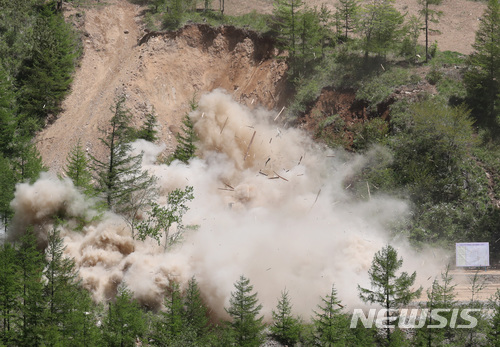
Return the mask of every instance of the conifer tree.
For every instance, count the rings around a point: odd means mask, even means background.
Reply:
[[[475,41],[473,45],[474,51],[469,57],[468,64],[468,69],[465,74],[464,79],[466,86],[469,99],[476,111],[477,115],[485,116],[483,120],[488,124],[493,124],[498,121],[500,93],[500,0],[489,0],[485,12],[481,18]]]
[[[341,23],[340,27],[342,28],[342,33],[344,37],[344,41],[348,39],[348,34],[356,29],[356,24],[359,8],[358,0],[339,0],[336,5],[336,17],[340,24]]]
[[[387,245],[375,254],[370,268],[368,273],[370,278],[372,289],[363,288],[358,285],[359,295],[362,301],[366,302],[379,304],[386,309],[387,324],[386,333],[387,342],[390,344],[391,340],[391,331],[389,327],[391,323],[391,317],[394,317],[394,310],[406,305],[416,298],[420,296],[422,289],[412,290],[411,288],[414,284],[416,277],[416,272],[410,275],[406,272],[402,272],[398,277],[396,273],[402,265],[404,259],[398,257],[397,251],[391,245]]]
[[[20,311],[21,315],[20,319],[21,331],[18,338],[18,344],[25,346],[35,346],[42,345],[45,333],[44,325],[46,308],[46,300],[43,294],[43,283],[42,278],[44,265],[43,254],[37,250],[36,238],[31,227],[22,238],[18,251],[19,279],[21,287],[21,292]]]
[[[315,327],[317,341],[318,345],[324,346],[345,345],[347,344],[349,332],[349,323],[346,316],[342,312],[342,306],[337,296],[337,291],[333,285],[330,294],[327,294],[325,298],[321,298],[322,304],[318,305],[319,312],[314,311],[315,315],[313,319]]]
[[[263,341],[263,330],[265,326],[262,322],[264,316],[258,317],[259,313],[262,308],[262,305],[258,304],[257,293],[252,293],[254,287],[250,284],[250,280],[241,275],[239,280],[235,284],[235,291],[231,292],[230,305],[225,311],[231,316],[232,320],[230,324],[234,334],[237,345],[244,347],[259,346]]]
[[[64,22],[64,17],[60,13],[56,13],[48,4],[43,6],[34,26],[33,31],[33,45],[31,55],[21,71],[20,78],[22,86],[21,91],[20,104],[22,113],[30,117],[35,117],[42,120],[50,114],[57,114],[60,110],[60,104],[63,98],[67,93],[71,80],[74,62],[78,52],[75,44],[76,40],[70,26]]]
[[[176,136],[178,144],[170,160],[168,161],[178,160],[182,162],[187,164],[191,158],[195,157],[196,148],[195,144],[198,138],[194,129],[194,125],[188,114],[186,114],[182,122],[181,131]]]
[[[183,300],[183,305],[185,309],[184,320],[187,327],[193,331],[198,341],[202,340],[207,334],[209,321],[207,315],[207,308],[203,302],[196,278],[192,277],[188,282],[188,285]]]
[[[281,343],[288,346],[292,346],[296,344],[300,337],[301,327],[300,320],[292,315],[292,306],[286,288],[281,294],[276,309],[272,311],[273,324],[270,328],[271,333],[276,340]]]
[[[155,179],[142,169],[142,155],[130,155],[131,146],[129,141],[132,131],[129,125],[131,117],[130,111],[125,106],[125,99],[122,95],[111,109],[114,114],[109,123],[109,129],[107,136],[100,138],[107,151],[107,158],[103,161],[91,155],[97,183],[97,189],[103,194],[107,207],[114,211],[125,215],[129,214],[132,221],[131,225],[134,225],[135,216],[138,208],[148,203],[149,197],[154,194],[154,185]],[[105,130],[101,129],[102,134],[106,134]]]
[[[500,346],[500,288],[495,293],[488,301],[488,307],[492,312],[490,320],[490,327],[487,333],[487,338],[491,346]]]
[[[34,144],[26,137],[20,135],[16,137],[14,141],[15,151],[14,157],[11,161],[12,167],[16,181],[19,182],[27,182],[34,183],[38,178],[41,172],[45,170],[40,153]]]
[[[0,60],[0,154],[7,156],[12,155],[11,143],[13,141],[16,123],[15,116],[16,108],[15,95],[13,91],[13,86],[7,73],[3,67],[1,59]]]
[[[425,31],[425,56],[426,54],[425,62],[427,62],[430,57],[428,52],[429,42],[428,37],[429,39],[429,33],[439,33],[439,31],[430,28],[430,23],[428,22],[435,23],[439,23],[439,18],[443,15],[442,11],[438,11],[429,6],[436,6],[441,4],[443,0],[417,0],[421,8],[418,12],[423,16],[424,20],[424,26],[423,30]]]
[[[89,161],[79,139],[78,141],[71,150],[66,160],[67,164],[65,170],[66,176],[70,178],[75,186],[79,188],[88,195],[92,195],[92,174],[89,168]]]
[[[103,328],[105,340],[107,346],[132,346],[136,344],[136,340],[142,338],[146,330],[145,320],[143,312],[136,301],[132,297],[132,293],[125,286],[121,285],[118,289],[118,293],[113,302],[109,302],[107,316]]]
[[[7,346],[15,344],[15,338],[18,333],[17,326],[19,323],[17,319],[18,315],[18,297],[21,292],[18,279],[19,271],[15,249],[10,243],[6,242],[0,246],[0,328],[0,344]]]
[[[449,272],[449,266],[447,266],[445,270],[441,274],[441,281],[435,279],[432,284],[431,288],[427,289],[427,300],[425,307],[428,311],[425,319],[425,323],[423,327],[417,330],[416,339],[417,344],[421,345],[434,346],[440,345],[448,338],[452,338],[452,332],[449,325],[446,326],[442,329],[427,328],[438,323],[432,319],[432,314],[435,309],[451,309],[456,307],[455,292],[454,292],[456,285],[452,284],[453,278]],[[448,322],[451,317],[451,312],[441,312],[440,315],[448,319]]]
[[[13,212],[10,204],[14,197],[14,193],[16,181],[12,168],[9,161],[0,154],[0,225],[3,226],[5,232],[6,232],[10,220],[13,215]]]
[[[48,310],[45,321],[47,326],[51,330],[54,341],[64,342],[64,344],[70,344],[74,336],[81,327],[79,323],[83,318],[84,312],[78,310],[78,300],[80,297],[79,280],[74,261],[64,255],[65,247],[58,231],[55,226],[48,236],[48,244],[46,250],[46,266],[44,270],[44,275],[47,280],[44,290],[45,297],[48,303]]]
[[[358,27],[358,31],[362,37],[362,43],[365,54],[365,60],[370,52],[380,55],[386,55],[389,50],[398,42],[402,35],[402,25],[404,21],[404,17],[394,6],[394,0],[372,0],[364,6],[360,12],[360,19]]]
[[[158,140],[157,135],[158,131],[156,130],[157,124],[158,124],[156,115],[155,115],[153,110],[153,112],[146,115],[146,119],[142,127],[137,131],[136,136],[139,139],[143,139],[150,142],[154,142]]]

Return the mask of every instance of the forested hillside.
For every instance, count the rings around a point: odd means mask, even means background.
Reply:
[[[10,1],[0,1],[0,215],[5,236],[0,253],[0,345],[90,345],[256,346],[274,343],[285,345],[496,345],[498,337],[499,292],[488,301],[492,316],[477,311],[478,328],[433,331],[431,318],[418,330],[349,328],[353,309],[362,302],[398,309],[419,302],[422,308],[487,308],[476,296],[483,288],[473,279],[470,300],[457,300],[447,262],[439,257],[452,252],[456,242],[489,242],[492,266],[499,263],[500,185],[500,1],[482,2],[483,10],[470,54],[442,50],[432,38],[442,17],[442,0],[415,0],[416,13],[400,11],[393,0],[371,1],[342,0],[316,8],[301,0],[275,0],[267,13],[227,14],[224,1],[141,0]],[[104,26],[103,13],[121,13],[108,21],[117,27]],[[99,83],[95,90],[86,89],[85,77]],[[376,277],[380,271],[389,278],[385,282]],[[98,30],[92,31],[89,22],[98,23]]]

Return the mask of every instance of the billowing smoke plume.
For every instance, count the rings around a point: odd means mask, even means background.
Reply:
[[[365,200],[354,199],[346,182],[369,162],[371,156],[352,156],[320,147],[299,130],[292,128],[282,129],[274,119],[277,114],[264,110],[250,110],[235,102],[223,91],[218,90],[201,97],[198,109],[191,114],[200,142],[198,146],[199,156],[187,165],[176,161],[169,166],[155,164],[155,158],[164,148],[142,141],[135,142],[135,150],[144,152],[144,168],[157,177],[160,188],[160,203],[165,201],[169,191],[189,185],[194,187],[195,197],[184,220],[185,224],[198,225],[198,229],[186,234],[183,243],[166,252],[153,241],[134,241],[126,223],[118,216],[108,213],[97,221],[90,222],[80,231],[73,231],[71,222],[63,231],[68,254],[75,259],[85,286],[92,291],[97,301],[112,298],[119,283],[125,283],[142,302],[152,307],[161,305],[164,290],[174,280],[184,285],[190,277],[195,276],[213,313],[222,318],[235,282],[241,274],[250,278],[267,315],[275,306],[281,291],[286,288],[289,292],[295,312],[307,319],[320,300],[335,285],[343,302],[349,308],[361,306],[357,297],[357,285],[370,286],[367,273],[374,254],[390,241],[386,227],[390,223],[406,216],[408,209],[404,202],[388,197],[367,196]],[[36,223],[42,236],[49,228],[53,214],[90,219],[93,211],[69,181],[43,176],[33,185],[19,184],[13,204],[16,211],[14,233],[29,223]],[[440,271],[441,260],[434,255],[417,255],[400,241],[396,246],[403,257],[408,271],[417,271],[421,280]]]

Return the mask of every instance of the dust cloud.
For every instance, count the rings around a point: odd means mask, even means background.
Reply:
[[[175,161],[170,166],[157,164],[155,159],[165,148],[143,141],[134,142],[134,150],[144,152],[143,167],[158,178],[160,203],[165,203],[168,191],[193,185],[195,197],[184,219],[185,224],[200,226],[185,235],[183,242],[166,252],[152,240],[138,241],[132,239],[130,229],[121,217],[108,212],[98,218],[91,201],[84,199],[70,181],[45,174],[34,184],[19,184],[12,205],[16,211],[11,236],[18,234],[29,224],[34,224],[41,240],[54,224],[54,215],[64,216],[69,222],[59,227],[67,248],[66,253],[75,259],[84,286],[91,290],[96,300],[109,300],[115,293],[118,285],[125,283],[142,303],[153,308],[161,307],[164,291],[173,280],[184,286],[190,277],[195,276],[213,315],[223,317],[236,281],[242,274],[250,279],[264,308],[262,312],[268,320],[282,290],[287,289],[293,304],[293,311],[307,320],[320,302],[320,297],[328,294],[333,283],[348,311],[360,306],[356,285],[369,286],[368,271],[374,254],[390,241],[404,258],[405,271],[417,271],[423,285],[428,285],[425,279],[438,274],[445,260],[435,256],[444,252],[429,252],[425,255],[417,254],[406,245],[402,237],[397,241],[388,237],[387,225],[408,215],[409,211],[404,201],[372,194],[364,199],[355,198],[346,182],[370,163],[372,154],[358,156],[323,148],[297,129],[281,127],[276,119],[277,113],[261,109],[252,110],[237,103],[221,89],[200,97],[198,109],[190,115],[199,138],[198,157],[185,164]],[[73,231],[82,219],[88,221],[80,231]]]

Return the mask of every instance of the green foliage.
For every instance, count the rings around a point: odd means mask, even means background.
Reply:
[[[135,132],[134,137],[138,139],[143,139],[150,142],[156,142],[158,139],[157,135],[158,131],[157,132],[156,128],[158,124],[156,115],[154,113],[149,113],[146,115],[146,119],[142,127]]]
[[[66,176],[70,178],[75,186],[79,188],[88,195],[93,195],[92,179],[93,180],[91,171],[89,169],[89,161],[83,148],[79,139],[78,141],[71,150],[66,159],[67,163],[65,170]]]
[[[136,344],[136,340],[142,338],[142,337],[146,330],[144,315],[137,302],[133,299],[132,294],[125,286],[119,286],[118,293],[114,301],[108,304],[108,311],[103,326],[104,335],[107,346],[132,346]]]
[[[390,310],[397,309],[409,303],[420,296],[422,289],[412,290],[411,288],[414,284],[416,277],[416,271],[409,276],[407,272],[403,272],[397,277],[396,272],[402,267],[403,259],[398,257],[397,251],[391,245],[387,245],[375,254],[372,264],[368,273],[369,275],[372,289],[361,288],[358,284],[359,295],[362,301],[366,302],[379,304],[387,310],[386,316],[388,321],[393,314]],[[387,343],[391,344],[391,331],[387,327],[386,332]]]
[[[258,317],[262,305],[258,304],[257,293],[252,293],[254,287],[250,284],[250,280],[241,275],[239,280],[235,284],[235,291],[231,292],[230,305],[226,310],[232,319],[231,324],[232,329],[237,346],[259,346],[263,341],[263,330],[265,326],[262,322],[264,316]]]
[[[437,6],[441,4],[443,0],[418,0],[418,4],[421,6],[419,12],[422,17],[424,22],[424,26],[423,30],[425,31],[425,61],[427,62],[430,58],[434,57],[436,50],[429,52],[429,34],[438,33],[440,31],[430,28],[430,23],[439,23],[439,18],[443,15],[442,11],[435,10],[432,6]]]
[[[325,298],[321,298],[322,304],[318,305],[319,312],[314,311],[315,315],[313,322],[315,326],[316,338],[315,345],[320,346],[334,346],[347,345],[349,340],[350,331],[348,317],[342,313],[342,306],[337,296],[337,291],[333,285],[331,292]]]
[[[287,289],[281,292],[281,298],[279,298],[276,310],[272,310],[272,315],[273,323],[270,327],[271,334],[277,341],[285,345],[292,346],[298,342],[301,330],[300,320],[292,315],[292,305],[289,298]]]
[[[495,293],[488,301],[488,308],[493,311],[490,320],[490,328],[487,334],[487,337],[490,344],[496,346],[500,344],[500,288]]]
[[[335,16],[337,23],[338,28],[337,30],[339,34],[342,33],[344,40],[348,40],[348,34],[356,29],[356,26],[358,18],[358,13],[360,9],[359,4],[357,0],[339,0],[336,5],[336,11]]]
[[[171,162],[177,160],[187,164],[191,158],[195,157],[196,150],[196,146],[195,144],[198,138],[194,129],[194,124],[187,113],[184,118],[182,123],[181,130],[176,136],[178,144],[174,152],[168,161]],[[193,106],[192,109],[194,110],[197,106]]]
[[[488,125],[496,124],[499,112],[500,76],[500,2],[497,0],[490,0],[483,16],[480,21],[479,28],[476,34],[475,44],[473,44],[474,52],[469,56],[468,65],[468,69],[465,74],[464,78],[470,102],[474,109],[474,115]]]
[[[361,9],[358,31],[362,38],[362,46],[365,53],[365,58],[367,58],[369,53],[373,53],[385,56],[401,39],[403,35],[403,28],[404,16],[394,6],[394,0],[387,0],[375,1],[375,0],[366,3]]]
[[[21,112],[29,117],[33,117],[43,120],[49,115],[55,114],[60,111],[60,104],[67,93],[71,79],[71,75],[74,68],[75,60],[79,53],[76,44],[75,35],[69,25],[65,23],[61,14],[55,13],[48,5],[43,7],[33,29],[33,45],[31,52],[23,66],[20,73],[21,94],[20,99]]]
[[[13,211],[9,203],[13,200],[16,181],[14,174],[9,161],[0,154],[0,221],[6,232],[10,220],[13,215]]]
[[[380,118],[374,118],[361,123],[357,123],[353,128],[355,136],[353,140],[352,148],[358,151],[368,149],[370,145],[378,143],[382,143],[385,139],[389,132],[388,123],[384,120]]]
[[[439,69],[434,66],[433,66],[429,72],[426,77],[426,79],[431,85],[435,85],[442,79],[443,75],[443,74]]]
[[[167,206],[161,206],[153,201],[151,204],[151,211],[148,212],[148,219],[137,224],[138,238],[143,240],[149,237],[155,239],[160,244],[163,237],[165,240],[164,248],[167,249],[179,241],[183,234],[185,228],[182,222],[183,215],[189,210],[187,203],[194,198],[192,186],[187,186],[184,190],[176,189],[168,194]],[[170,229],[175,222],[177,225],[175,233],[171,233]]]
[[[15,343],[16,333],[15,329],[16,325],[17,312],[19,304],[18,300],[18,295],[20,291],[20,287],[18,279],[19,270],[19,266],[16,261],[16,251],[12,245],[8,243],[0,244],[0,328],[0,344],[5,345],[12,345]]]
[[[362,81],[356,95],[356,99],[360,100],[364,100],[368,102],[370,110],[376,109],[377,105],[387,100],[387,99],[394,91],[396,87],[411,83],[411,74],[407,69],[399,68],[390,68],[389,70]]]
[[[131,145],[129,141],[133,132],[128,124],[129,124],[131,116],[130,111],[124,106],[125,99],[123,96],[117,99],[116,105],[110,109],[114,114],[109,123],[109,127],[108,131],[100,128],[100,132],[107,136],[100,138],[107,151],[107,156],[105,160],[101,160],[91,155],[98,191],[102,193],[106,202],[107,207],[119,213],[128,214],[132,217],[132,226],[138,208],[143,207],[154,192],[154,185],[155,179],[142,169],[142,154],[138,155],[130,155]]]

